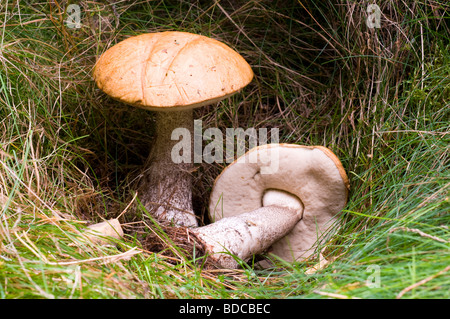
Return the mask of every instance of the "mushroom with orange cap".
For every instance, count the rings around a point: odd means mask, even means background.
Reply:
[[[171,137],[175,129],[185,128],[193,135],[193,109],[199,107],[213,104],[234,94],[247,85],[253,79],[253,72],[243,57],[222,42],[200,35],[185,32],[169,31],[165,32],[144,34],[128,38],[105,51],[96,63],[93,75],[98,87],[110,96],[122,102],[148,110],[157,111],[156,126],[156,140],[144,169],[139,188],[140,201],[159,221],[168,221],[180,226],[197,226],[197,222],[192,206],[192,161],[189,154],[183,154],[183,159],[180,164],[173,160],[172,153],[176,143]]]
[[[344,208],[347,202],[349,184],[347,176],[341,163],[330,149],[320,146],[304,146],[289,144],[269,144],[254,148],[228,166],[217,178],[211,193],[209,211],[211,219],[216,221],[208,226],[190,229],[202,242],[216,262],[226,268],[237,268],[239,264],[235,257],[247,261],[252,255],[267,251],[289,262],[309,257],[313,252],[318,239],[327,229],[331,220]]]

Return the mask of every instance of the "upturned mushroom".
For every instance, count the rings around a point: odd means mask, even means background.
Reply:
[[[228,166],[215,181],[210,200],[210,216],[215,222],[209,225],[189,230],[198,237],[215,262],[225,268],[239,268],[238,258],[247,261],[252,255],[267,251],[289,262],[309,257],[313,252],[318,239],[327,229],[331,220],[346,206],[349,186],[348,178],[340,161],[329,149],[321,146],[303,146],[288,144],[269,144],[254,148]]]
[[[192,159],[190,158],[179,163],[173,162],[172,153],[178,136],[172,137],[173,130],[182,128],[187,129],[193,136],[193,109],[199,107],[216,103],[236,93],[248,84],[253,79],[253,72],[243,57],[226,45],[218,41],[204,36],[183,32],[161,32],[138,35],[127,39],[106,50],[96,63],[93,76],[99,88],[108,95],[122,102],[148,110],[157,111],[156,122],[156,139],[150,155],[145,165],[138,191],[143,204],[159,221],[168,221],[179,226],[194,227],[198,225],[192,206]]]

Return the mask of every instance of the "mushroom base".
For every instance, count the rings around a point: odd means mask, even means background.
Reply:
[[[168,263],[177,264],[184,262],[184,259],[195,261],[197,265],[202,267],[204,269],[212,269],[221,268],[221,266],[217,264],[215,260],[211,259],[204,243],[192,231],[191,233],[192,228],[185,227],[159,226],[160,230],[153,229],[146,233],[146,237],[140,241],[143,248],[151,252],[157,253],[162,256],[167,257]],[[159,234],[159,231],[162,231],[164,235]]]

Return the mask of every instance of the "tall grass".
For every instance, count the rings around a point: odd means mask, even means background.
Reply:
[[[448,298],[450,289],[449,270],[449,124],[450,50],[449,7],[446,1],[410,2],[392,0],[379,3],[382,12],[381,29],[369,29],[366,24],[368,1],[156,1],[78,1],[82,14],[81,29],[70,29],[65,25],[67,1],[5,1],[0,4],[0,162],[0,298],[321,298]],[[179,30],[199,33],[219,39],[233,47],[249,61],[255,73],[255,80],[239,94],[219,104],[196,110],[196,117],[203,120],[203,127],[280,128],[280,142],[328,146],[342,161],[351,181],[349,204],[336,221],[343,226],[336,235],[319,242],[327,265],[313,273],[307,272],[318,260],[289,264],[278,261],[275,269],[261,270],[251,264],[237,271],[207,270],[186,256],[181,248],[174,246],[172,256],[136,249],[148,230],[141,217],[145,212],[134,197],[135,186],[143,163],[152,145],[154,121],[153,114],[115,102],[99,91],[92,81],[91,72],[97,57],[110,46],[132,35],[167,30]],[[82,231],[85,225],[118,216],[131,203],[130,209],[120,218],[127,236],[113,246],[99,247],[83,240]],[[194,204],[196,212],[207,222],[207,199],[215,178],[223,168],[224,164],[198,164],[195,173]],[[158,235],[169,240],[157,227],[151,226]]]

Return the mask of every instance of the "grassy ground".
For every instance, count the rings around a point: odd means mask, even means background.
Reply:
[[[0,298],[369,298],[450,298],[449,166],[450,36],[448,1],[379,1],[382,13],[380,28],[369,29],[366,24],[368,1],[137,1],[115,1],[114,7],[105,1],[75,1],[81,8],[81,28],[68,28],[65,1],[7,1],[0,3],[0,164]],[[244,56],[255,71],[255,79],[243,92],[219,104],[197,110],[195,115],[203,121],[203,127],[280,128],[280,142],[327,146],[339,156],[350,178],[351,190],[348,206],[338,217],[342,227],[336,236],[320,241],[328,264],[314,273],[306,272],[317,260],[293,264],[279,263],[275,269],[259,270],[251,265],[236,271],[203,270],[182,256],[182,251],[173,246],[175,258],[140,250],[138,238],[146,234],[140,217],[145,213],[133,196],[139,171],[152,145],[154,121],[153,114],[112,101],[95,87],[91,74],[97,57],[110,46],[132,35],[163,30],[179,30],[199,33],[224,41]],[[120,218],[127,235],[114,246],[100,247],[82,240],[81,232],[87,224],[118,216],[126,210]],[[205,216],[208,195],[215,178],[223,168],[223,164],[198,164],[195,173],[194,201],[198,216]]]

